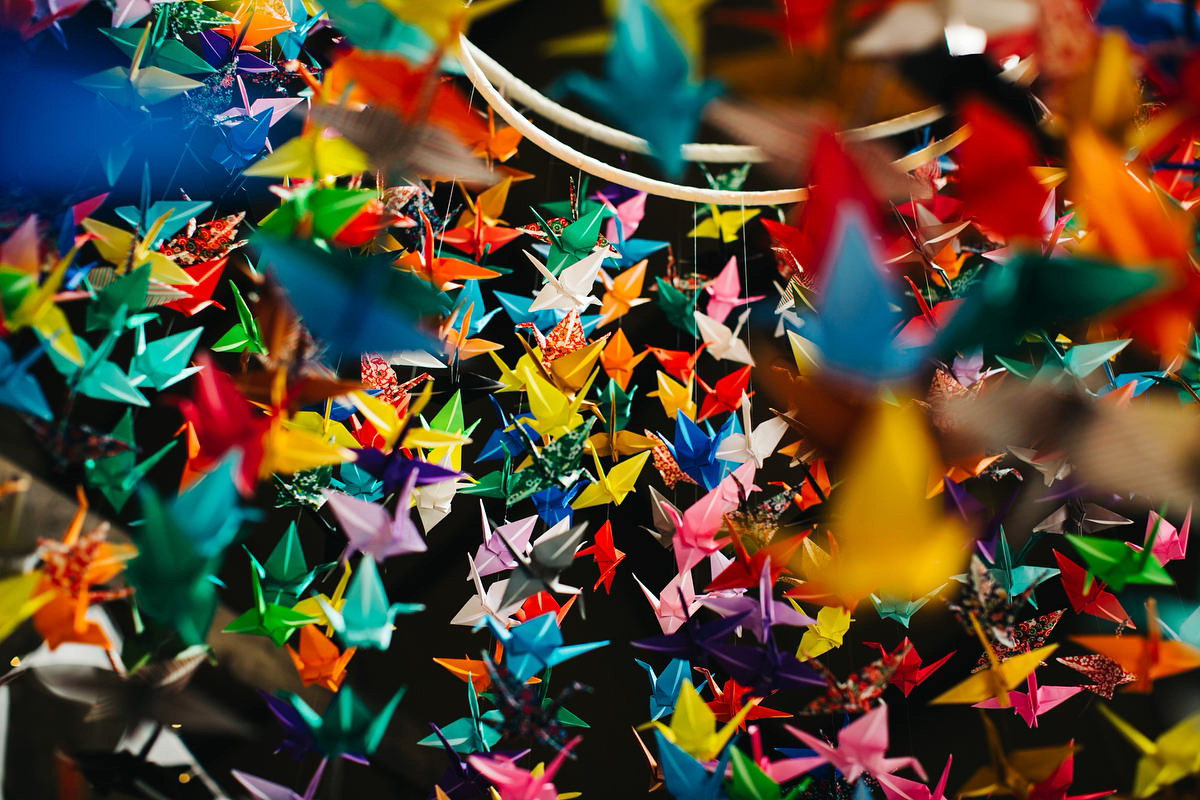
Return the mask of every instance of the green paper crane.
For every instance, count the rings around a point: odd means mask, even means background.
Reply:
[[[699,334],[694,313],[696,305],[695,296],[686,294],[659,276],[656,280],[657,288],[657,296],[655,302],[662,310],[668,321],[672,324],[696,338]]]
[[[1172,586],[1175,582],[1153,555],[1152,545],[1157,535],[1157,524],[1148,533],[1143,547],[1138,551],[1125,541],[1067,534],[1066,538],[1074,545],[1086,564],[1089,575],[1084,587],[1086,592],[1091,586],[1093,576],[1115,591],[1121,591],[1129,584],[1142,584]]]
[[[97,399],[145,407],[150,406],[149,402],[137,387],[137,382],[109,359],[124,328],[125,311],[121,309],[114,320],[114,326],[94,351],[82,338],[75,336],[76,345],[83,358],[82,364],[77,365],[54,348],[47,350],[50,360],[67,381],[70,390]]]
[[[132,310],[139,310],[145,308],[150,285],[152,266],[148,263],[116,278],[97,292],[93,300],[88,306],[85,323],[86,331],[118,329],[126,323],[126,316]]]
[[[222,631],[226,633],[254,635],[268,637],[278,649],[283,646],[295,631],[306,625],[317,621],[317,619],[283,606],[267,602],[264,596],[256,563],[251,563],[251,571],[252,589],[254,597],[254,606],[228,624]]]
[[[601,206],[589,216],[573,221],[564,227],[554,225],[546,220],[535,210],[531,210],[537,218],[543,231],[550,240],[549,250],[546,257],[546,267],[556,276],[565,268],[587,257],[595,249],[607,209]]]
[[[157,390],[165,389],[194,374],[200,370],[200,366],[187,366],[203,331],[202,327],[163,337],[147,344],[144,325],[137,328],[135,343],[135,353],[130,365],[131,382],[139,386],[147,384]]]
[[[126,579],[135,592],[135,602],[143,615],[175,630],[186,645],[204,644],[217,606],[216,590],[213,580],[220,567],[221,553],[206,555],[199,552],[174,504],[167,504],[146,483],[139,486],[144,521],[143,527],[135,539],[139,553],[126,567]]]
[[[369,756],[375,752],[398,705],[405,693],[405,687],[401,687],[379,713],[372,713],[349,687],[343,687],[335,696],[323,714],[319,714],[295,694],[288,697],[296,711],[309,729],[318,748],[327,756],[334,757],[346,754]]]
[[[229,281],[234,298],[238,322],[211,347],[214,352],[233,352],[266,355],[267,350],[257,323],[249,309],[240,291],[234,282]]]
[[[503,714],[495,708],[481,714],[478,697],[473,680],[467,680],[468,702],[470,716],[458,719],[439,729],[437,733],[432,734],[418,741],[418,745],[435,747],[445,743],[455,752],[464,754],[481,753],[490,753],[492,745],[500,740],[501,736],[493,727],[503,722]]]
[[[134,436],[132,410],[128,409],[112,431],[112,437],[129,445],[129,450],[108,457],[86,461],[84,466],[87,483],[102,493],[117,512],[121,511],[138,486],[161,459],[176,445],[178,440],[173,440],[140,463],[137,462],[137,448]]]
[[[422,603],[400,603],[390,604],[376,565],[372,558],[364,558],[360,562],[346,594],[345,602],[340,612],[336,610],[321,597],[316,597],[320,605],[345,647],[361,647],[385,650],[391,645],[394,618],[399,614],[412,614],[425,609]]]
[[[1122,305],[1158,286],[1161,277],[1153,270],[1127,270],[1112,264],[1075,258],[1069,260],[1027,256],[1014,259],[1006,264],[989,264],[958,310],[939,332],[936,349],[944,353],[982,348],[988,350],[1006,350],[1029,331],[1036,331],[1054,322],[1064,323],[1087,318]]]
[[[330,564],[320,564],[312,568],[307,567],[296,524],[293,520],[275,546],[265,562],[261,563],[247,550],[253,566],[263,584],[263,594],[267,602],[291,607],[298,603],[318,572]]]
[[[147,66],[143,63],[152,30],[148,25],[134,49],[129,67],[114,67],[77,80],[77,84],[103,95],[118,106],[141,107],[158,104],[190,90],[202,88],[204,84],[155,66]]]
[[[585,423],[567,432],[554,441],[538,450],[523,427],[518,425],[517,430],[527,441],[532,457],[532,463],[515,475],[515,481],[507,500],[508,506],[521,501],[540,491],[556,486],[567,489],[582,477],[584,471],[577,466],[595,419],[590,417]]]
[[[511,458],[506,457],[502,468],[486,474],[478,478],[476,483],[459,488],[459,493],[466,495],[473,495],[498,499],[508,498],[513,492],[516,486],[517,474],[513,473]]]
[[[725,785],[731,800],[793,800],[807,789],[811,779],[806,778],[786,794],[780,789],[780,784],[773,780],[748,756],[735,747],[731,747],[732,755],[731,765],[732,769],[731,780]]]
[[[988,563],[988,572],[998,585],[1007,591],[1010,596],[1015,597],[1060,574],[1058,568],[1028,566],[1022,564],[1032,542],[1028,543],[1014,559],[1005,530],[1001,526],[995,552],[995,561]],[[1031,593],[1028,600],[1033,608],[1037,608],[1035,597]]]

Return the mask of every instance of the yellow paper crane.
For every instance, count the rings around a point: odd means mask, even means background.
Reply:
[[[664,737],[697,760],[705,761],[717,758],[738,727],[761,698],[753,698],[744,706],[719,730],[714,731],[716,715],[700,697],[689,680],[683,679],[669,726],[657,720],[640,727],[644,729],[655,727]]]
[[[834,606],[827,606],[820,609],[817,614],[817,622],[806,629],[796,654],[797,658],[802,661],[809,660],[841,646],[853,620],[850,609]],[[794,608],[799,612],[800,608],[795,602],[791,601]]]
[[[521,377],[524,381],[530,409],[535,419],[529,425],[538,433],[544,436],[558,437],[582,424],[583,418],[580,411],[595,374],[587,381],[573,399],[540,376],[537,371],[528,367],[523,367]]]
[[[352,573],[351,567],[348,561],[343,563],[343,573],[336,586],[332,596],[321,594],[303,599],[294,606],[292,610],[315,619],[317,624],[325,626],[325,636],[333,636],[333,627],[324,610],[326,606],[340,612],[345,602],[344,596]]]
[[[1000,661],[987,639],[977,618],[972,611],[970,618],[976,634],[983,646],[989,662],[989,667],[971,676],[930,702],[934,704],[978,703],[995,697],[1001,708],[1010,708],[1008,693],[1037,669],[1043,659],[1058,648],[1057,644],[1046,646]]]
[[[1149,796],[1188,776],[1200,773],[1200,712],[1192,714],[1162,734],[1155,740],[1151,740],[1102,704],[1099,710],[1141,754],[1134,778],[1133,796],[1140,798]]]
[[[153,222],[139,241],[133,233],[90,218],[82,220],[82,227],[93,236],[94,245],[103,258],[117,267],[119,273],[126,269],[133,270],[149,263],[151,269],[151,280],[170,285],[196,285],[197,281],[165,255],[150,247],[159,237],[159,233],[173,212],[172,208]]]
[[[818,573],[807,576],[813,587],[849,606],[868,595],[914,597],[930,592],[962,569],[968,537],[961,523],[945,514],[940,506],[925,499],[928,474],[939,463],[921,413],[911,404],[901,406],[879,405],[872,421],[848,461],[845,481],[834,496],[831,523],[838,532],[838,556]]]
[[[646,395],[650,397],[658,397],[668,418],[675,419],[680,411],[690,419],[694,420],[697,411],[696,404],[692,398],[692,390],[691,381],[686,385],[679,383],[661,371],[657,371],[658,389]]]
[[[648,450],[617,464],[606,474],[603,469],[597,452],[593,447],[592,454],[594,459],[598,481],[586,487],[572,505],[575,510],[611,503],[619,506],[629,494],[634,491],[636,481],[643,467],[651,454]]]
[[[979,768],[959,791],[959,797],[993,796],[1009,794],[1022,800],[1045,794],[1042,784],[1051,780],[1057,770],[1075,751],[1073,743],[1047,747],[1016,750],[1006,753],[1000,741],[996,728],[990,719],[980,712],[987,736],[990,763]]]
[[[82,366],[83,357],[65,314],[53,300],[61,285],[67,269],[77,251],[73,249],[59,261],[39,287],[37,283],[38,275],[23,273],[8,287],[9,291],[19,288],[19,284],[26,283],[29,287],[15,307],[7,313],[4,323],[11,333],[28,326],[38,332],[54,350],[73,363]],[[11,270],[0,266],[0,275]]]

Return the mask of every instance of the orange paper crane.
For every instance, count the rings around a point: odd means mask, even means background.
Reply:
[[[86,498],[81,487],[77,492],[79,507],[61,541],[39,539],[40,554],[44,564],[43,577],[33,596],[49,593],[52,598],[34,614],[34,625],[52,650],[64,643],[93,644],[109,650],[111,643],[101,627],[85,617],[89,605],[129,596],[131,589],[91,590],[92,586],[106,583],[116,577],[137,551],[132,545],[106,542],[108,526],[105,522],[89,533],[81,534],[88,507]]]
[[[241,49],[254,49],[258,45],[271,40],[280,33],[294,29],[294,24],[289,18],[281,3],[273,4],[269,2],[242,4],[232,13],[226,12],[233,18],[233,24],[214,28],[212,32],[225,36],[233,42],[240,42]]]
[[[1136,679],[1126,689],[1131,692],[1147,693],[1151,691],[1154,680],[1200,668],[1200,650],[1180,642],[1163,640],[1154,597],[1146,600],[1147,622],[1146,637],[1129,635],[1117,636],[1089,635],[1070,637],[1073,641],[1089,649],[1102,654],[1116,662],[1126,671],[1135,675]]]
[[[357,648],[350,648],[341,653],[331,639],[321,633],[317,625],[311,624],[301,628],[299,632],[298,650],[287,645],[287,650],[305,686],[317,685],[334,692],[338,691],[345,677],[345,670]]]
[[[495,122],[493,109],[489,105],[488,112],[487,135],[472,143],[474,148],[472,154],[477,157],[483,157],[503,163],[509,160],[516,154],[523,135],[515,128],[507,126],[497,130]]]
[[[482,338],[469,337],[470,324],[474,309],[474,304],[469,304],[463,312],[461,322],[455,327],[458,311],[453,312],[439,328],[439,335],[442,340],[444,353],[457,361],[464,361],[484,353],[501,350],[504,346]]]
[[[634,266],[610,279],[601,273],[606,289],[600,311],[600,324],[604,325],[617,319],[627,313],[631,308],[649,302],[649,298],[641,297],[647,265],[648,261],[642,260]]]
[[[434,238],[431,223],[425,215],[420,214],[425,231],[422,253],[407,252],[398,257],[394,264],[417,275],[431,284],[436,291],[443,291],[462,287],[459,281],[488,279],[496,277],[501,274],[470,262],[436,255],[434,245]]]
[[[635,355],[633,349],[623,331],[618,329],[601,353],[600,362],[608,377],[617,383],[623,391],[627,391],[633,371],[640,362],[650,354],[648,350]]]
[[[456,677],[463,681],[472,683],[476,692],[481,693],[488,691],[492,684],[491,675],[487,669],[485,661],[479,659],[461,658],[463,659],[441,658],[434,657],[433,661],[446,669]],[[493,663],[500,664],[504,650],[502,644],[497,643],[492,657]],[[527,683],[537,683],[541,680],[535,677],[530,679]]]
[[[478,114],[474,113],[466,99],[452,83],[442,81],[437,71],[438,56],[419,67],[414,67],[402,58],[354,49],[338,59],[326,72],[325,97],[340,97],[350,87],[349,99],[387,108],[409,121],[423,120],[448,132],[467,144],[487,136],[487,126]]]

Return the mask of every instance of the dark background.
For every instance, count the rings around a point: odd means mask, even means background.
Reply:
[[[114,50],[88,27],[105,24],[103,10],[93,6],[65,25],[71,47],[65,52],[49,37],[0,48],[6,75],[21,77],[0,82],[0,108],[10,109],[0,156],[7,187],[7,222],[34,210],[46,216],[97,191],[96,153],[126,130],[137,130],[137,149],[106,208],[138,201],[142,161],[149,162],[156,196],[184,190],[194,199],[216,199],[220,213],[250,207],[249,220],[259,219],[275,204],[261,180],[233,186],[220,168],[206,159],[206,132],[181,127],[171,108],[157,107],[151,119],[102,107],[69,80],[119,62]],[[490,637],[447,623],[472,593],[463,556],[480,544],[478,501],[460,496],[451,515],[430,534],[427,554],[390,559],[383,575],[392,600],[423,602],[427,611],[401,619],[388,652],[361,650],[351,662],[347,683],[376,709],[402,684],[409,688],[370,767],[346,764],[330,776],[320,797],[425,797],[448,762],[440,749],[417,747],[430,722],[445,724],[467,714],[464,684],[431,661],[432,657],[478,657]],[[619,507],[578,512],[595,527],[608,518],[627,560],[619,567],[611,596],[590,591],[596,572],[589,559],[569,569],[566,581],[588,590],[562,626],[568,643],[608,639],[611,644],[554,670],[555,688],[577,679],[593,688],[567,704],[592,727],[555,782],[561,791],[582,791],[586,797],[638,797],[651,778],[630,729],[648,719],[648,681],[632,659],[641,657],[660,669],[666,662],[632,649],[629,640],[659,633],[653,615],[631,574],[656,592],[674,575],[674,558],[639,527],[650,522],[649,499],[642,489]],[[892,755],[916,755],[935,781],[948,754],[955,757],[949,788],[957,788],[987,758],[979,712],[960,707],[930,706],[927,701],[961,679],[979,657],[978,647],[937,599],[916,615],[910,635],[927,663],[954,649],[958,655],[907,699],[890,689]],[[316,763],[272,754],[279,737],[255,691],[221,664],[200,668],[194,690],[236,711],[259,730],[252,738],[184,736],[200,762],[234,796],[233,767],[302,789]],[[602,59],[544,59],[540,43],[604,21],[597,6],[524,0],[473,25],[471,39],[532,85],[543,86],[570,67],[599,73]],[[5,791],[13,798],[51,796],[52,748],[99,747],[113,732],[81,728],[80,711],[27,684],[14,684]],[[1007,711],[991,715],[1009,748],[1026,748],[1078,741],[1076,793],[1129,787],[1135,754],[1092,709],[1096,698],[1085,692],[1049,713],[1033,731]],[[762,225],[751,222],[735,245],[686,238],[698,209],[687,203],[651,198],[638,237],[669,241],[682,269],[713,277],[731,254],[746,260],[747,292],[775,297],[770,281],[777,276]],[[575,171],[525,144],[510,165],[536,176],[514,186],[504,219],[515,226],[534,221],[529,205],[566,198]],[[1119,696],[1112,707],[1141,729],[1155,735],[1196,707],[1195,679],[1185,676],[1160,682],[1153,696]],[[865,640],[894,647],[907,631],[863,605],[842,647],[821,659],[836,673],[845,676],[874,657]],[[311,519],[288,508],[247,526],[245,545],[261,559],[268,553],[288,520],[298,519],[310,564],[340,550]],[[79,470],[56,471],[14,415],[0,415],[0,452],[67,491],[82,478]],[[636,309],[620,322],[632,344],[694,349],[698,342],[666,324],[654,303]],[[635,372],[638,389],[630,430],[648,427],[670,436],[675,428],[653,397],[656,364],[649,358]],[[161,402],[137,415],[137,433],[144,452],[154,451],[179,426],[178,412]],[[473,470],[473,455],[498,423],[484,394],[476,392],[465,397],[467,421],[483,420],[464,456],[464,469],[478,476],[497,467],[494,462]],[[493,261],[517,270],[487,287],[527,294],[541,283],[519,251],[530,242],[519,239]],[[232,550],[221,575],[229,585],[221,600],[237,614],[251,603],[244,556]],[[770,43],[757,33],[710,27],[708,53],[730,53]],[[81,403],[71,419],[110,428],[123,411],[110,403]],[[520,350],[502,310],[482,334],[503,344],[508,363]],[[543,122],[566,143],[617,164],[622,155]],[[768,344],[769,329],[750,331],[762,369],[787,352]],[[37,645],[27,624],[0,648],[4,661]],[[994,508],[1019,485],[1015,476],[983,487],[978,494]],[[501,501],[487,500],[488,516],[496,523],[534,513],[528,501],[506,512]],[[1029,490],[1014,514],[1018,523],[1036,522],[1054,507],[1034,504]],[[214,342],[230,325],[230,314],[206,311],[204,343]],[[181,463],[178,448],[151,479],[162,488],[174,486]],[[776,694],[766,705],[792,711],[809,702],[815,691]],[[1078,683],[1073,671],[1052,663],[1038,674],[1043,685]],[[844,719],[825,716],[799,720],[805,729],[833,737]],[[1041,613],[1068,605],[1056,582],[1038,591]],[[762,724],[767,743],[791,746],[783,720]],[[757,479],[800,481],[776,459]],[[1098,629],[1090,621],[1067,614],[1059,633]],[[700,376],[711,384],[726,368],[706,357],[700,361]],[[695,487],[681,486],[666,496],[683,507],[699,497]],[[464,372],[496,373],[486,355],[464,365]],[[1186,564],[1179,599],[1191,598],[1195,568]],[[665,270],[665,253],[652,257],[647,286]],[[1031,564],[1053,564],[1047,541],[1035,550]],[[802,631],[781,629],[780,646],[794,649]],[[779,185],[756,169],[747,189]],[[460,203],[444,185],[437,192],[439,208]],[[445,372],[435,377],[442,401],[454,388]],[[763,393],[754,408],[761,420],[774,400]],[[272,143],[286,141],[289,122],[272,129]],[[129,619],[119,602],[109,608],[119,625]],[[647,173],[654,167],[632,156],[627,167]],[[40,374],[51,389],[62,382],[42,365]],[[256,504],[269,510],[273,491],[262,490]],[[1028,523],[1009,527],[1018,547]],[[1133,594],[1121,598],[1137,618],[1139,603]],[[648,466],[642,482],[661,483]],[[1140,526],[1145,513],[1124,509]],[[1067,642],[1057,655],[1078,652]],[[553,755],[535,746],[536,760]],[[704,180],[694,168],[685,181]],[[248,285],[232,268],[226,276]],[[216,299],[231,299],[224,285]],[[317,704],[325,692],[307,693]],[[510,394],[504,408],[516,410]]]

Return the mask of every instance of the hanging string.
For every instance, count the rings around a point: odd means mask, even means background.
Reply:
[[[809,194],[804,187],[763,191],[736,191],[691,187],[651,178],[610,165],[572,148],[534,124],[505,99],[489,79],[479,62],[485,60],[494,71],[503,69],[461,35],[459,57],[465,73],[479,93],[505,121],[532,143],[557,158],[601,179],[662,197],[721,205],[779,205],[803,201]],[[619,148],[640,152],[649,152],[645,141],[590,120],[549,101],[503,70],[505,88],[533,110],[556,109],[544,114],[548,119]],[[927,109],[902,117],[843,133],[844,138],[878,138],[924,126],[942,116],[940,109]],[[964,126],[942,140],[934,140],[924,148],[892,163],[900,171],[910,171],[949,152],[968,136]],[[683,152],[688,159],[718,162],[764,160],[739,145],[684,145]],[[1024,71],[1020,64],[1008,72]]]

